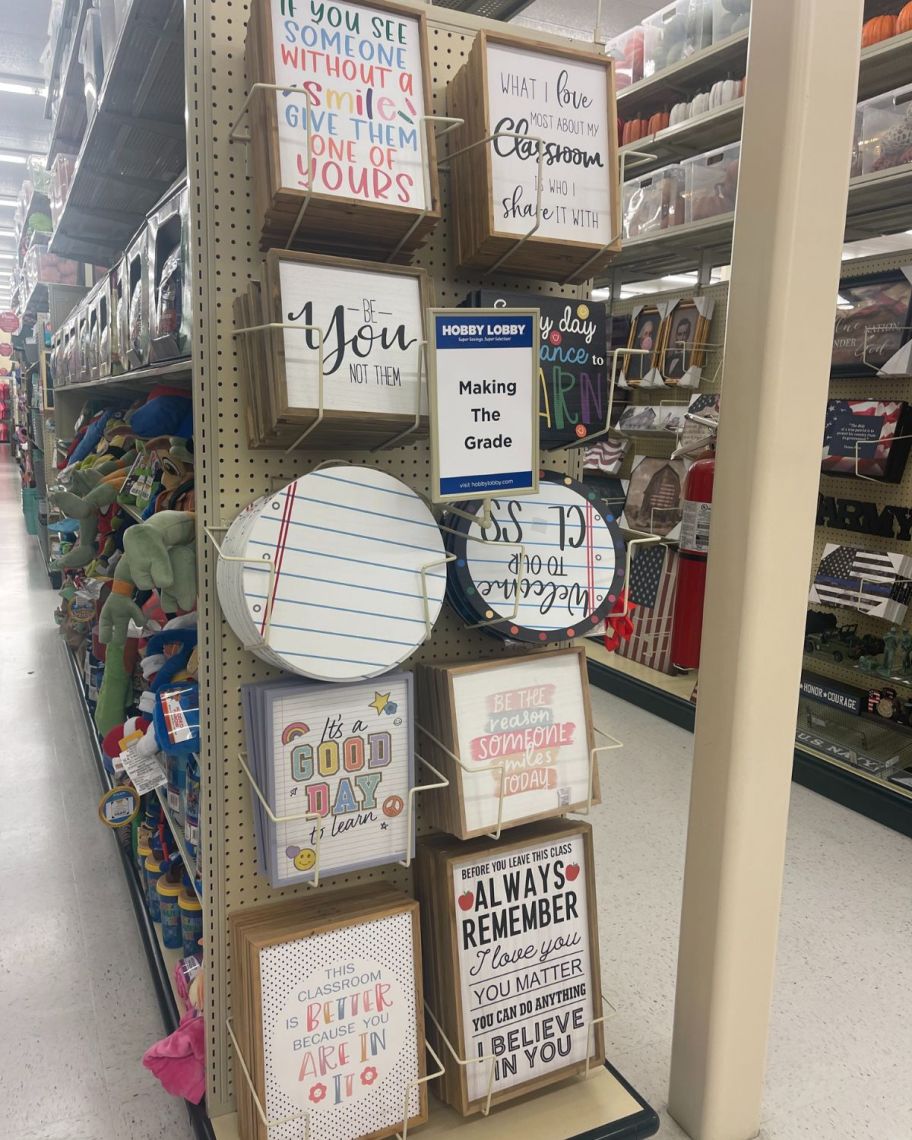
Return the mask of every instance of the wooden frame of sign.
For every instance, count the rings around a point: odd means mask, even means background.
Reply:
[[[438,835],[418,841],[415,889],[420,902],[426,999],[453,1048],[462,1059],[492,1056],[496,1065],[491,1105],[506,1102],[585,1070],[587,1062],[597,1069],[605,1060],[593,848],[590,824],[578,822],[532,824],[497,843],[485,838],[464,842]],[[435,1084],[437,1095],[465,1116],[481,1111],[486,1105],[491,1070],[485,1064],[456,1065],[434,1025],[428,1022],[428,1039],[446,1063],[446,1072]]]
[[[416,428],[414,386],[403,384],[396,358],[404,342],[413,351],[418,385],[423,381],[416,368],[421,362],[420,341],[427,339],[426,313],[433,300],[432,287],[424,269],[273,249],[265,257],[261,281],[251,281],[247,296],[236,299],[235,323],[238,330],[286,322],[292,315],[283,303],[282,277],[286,267],[301,267],[315,299],[324,299],[350,275],[352,289],[367,289],[372,279],[385,312],[374,317],[373,296],[359,295],[356,305],[339,304],[320,321],[301,308],[301,324],[318,323],[333,334],[324,343],[324,356],[337,368],[347,367],[355,396],[353,409],[333,406],[333,390],[325,377],[323,419],[305,441],[309,448],[361,445],[366,448],[379,446],[402,431],[417,439],[427,434],[427,398],[421,394],[421,415]],[[312,370],[302,361],[295,382],[310,387],[310,399],[296,404],[289,392],[288,330],[277,327],[260,333],[248,333],[238,336],[248,402],[248,429],[252,446],[289,447],[318,419],[317,344],[312,334],[300,334],[314,365],[310,380],[303,374]],[[368,406],[364,393],[382,393],[390,388],[409,393],[394,413]],[[401,296],[402,313],[390,313],[396,303],[396,282],[415,290],[411,299]],[[370,358],[376,344],[387,355],[369,376]],[[344,326],[355,310],[354,329]],[[318,283],[322,273],[328,280],[324,289]],[[368,338],[360,337],[364,329],[371,329]],[[395,324],[382,324],[393,316]]]
[[[551,279],[585,280],[609,264],[621,248],[621,218],[614,71],[613,59],[586,48],[521,38],[505,32],[479,30],[467,61],[447,87],[448,114],[466,120],[451,133],[452,207],[456,236],[456,260],[461,267],[489,269],[507,253],[509,271]],[[523,131],[531,136],[544,138],[547,148],[542,177],[555,183],[554,189],[543,190],[543,214],[538,232],[522,240],[535,223],[535,180],[538,144],[506,138],[500,141],[505,148],[523,151],[516,156],[530,178],[502,201],[519,223],[516,230],[506,229],[495,220],[494,204],[497,188],[494,167],[494,142],[480,142],[500,129]],[[532,55],[538,61],[527,76],[515,76],[514,91],[503,92],[504,108],[493,108],[489,86],[489,47]],[[573,88],[569,73],[576,63],[576,82],[585,82],[583,72],[595,68],[605,74],[605,120],[586,112],[593,97]],[[574,170],[605,169],[605,203],[596,189],[591,205],[567,205],[582,196],[573,179]],[[528,101],[528,109],[518,104],[513,117],[497,113],[509,108],[506,95]],[[543,112],[536,81],[545,88],[544,105],[558,108]],[[579,237],[585,224],[598,236],[588,241]],[[549,163],[548,156],[567,153],[566,161]],[[567,145],[577,134],[580,146]],[[550,139],[537,132],[551,131]],[[566,172],[566,178],[548,172]]]
[[[588,801],[589,769],[592,762],[592,803],[601,802],[598,769],[590,757],[595,746],[585,650],[577,645],[503,657],[480,662],[419,665],[415,668],[417,720],[445,746],[441,748],[422,732],[416,740],[421,753],[450,779],[449,787],[435,790],[422,799],[426,823],[465,840],[494,831],[498,822],[500,771],[489,766],[503,758],[504,808],[501,827],[508,828],[586,808]],[[580,685],[575,693],[557,693],[555,681],[561,666],[574,669]],[[459,765],[449,753],[454,753],[466,761],[478,754],[479,765],[488,771],[474,776]],[[473,706],[473,697],[468,691],[474,677],[482,684],[486,711]],[[575,741],[579,754],[562,769],[560,755],[563,749],[571,750]],[[509,673],[514,689],[503,691],[497,675]],[[520,795],[526,805],[524,814],[510,814]],[[477,713],[472,728],[460,720]],[[530,676],[516,688],[524,673]],[[500,752],[516,744],[514,752]]]
[[[416,51],[421,73],[384,66],[384,82],[389,88],[373,98],[371,115],[380,121],[371,125],[386,133],[379,160],[372,161],[373,140],[346,137],[343,107],[352,118],[362,96],[364,63],[350,59],[354,74],[332,76],[333,90],[324,90],[325,72],[297,66],[298,53],[310,52],[315,57],[327,55],[315,30],[312,46],[300,31],[315,24],[290,20],[298,28],[297,42],[281,44],[288,73],[277,75],[273,18],[285,24],[290,18],[277,0],[253,0],[247,34],[246,57],[248,82],[306,87],[313,99],[311,121],[319,121],[311,141],[312,166],[326,177],[325,191],[315,190],[307,199],[306,140],[306,95],[261,89],[253,94],[248,113],[256,224],[261,230],[261,249],[286,244],[298,220],[301,207],[306,203],[292,246],[326,253],[351,251],[356,256],[383,260],[405,240],[399,258],[405,262],[441,217],[435,137],[420,120],[433,113],[425,13],[390,0],[336,0],[324,9],[328,22],[331,8],[341,21],[318,31],[331,39],[367,25],[371,33],[365,36],[377,60]],[[286,125],[300,133],[300,146],[294,163],[302,174],[292,186],[283,172],[278,105],[284,99]],[[393,155],[405,140],[418,170],[395,170]],[[338,177],[340,188],[348,174],[350,195],[337,194],[331,184]],[[408,43],[405,30],[411,22],[417,30],[417,43]],[[420,168],[422,130],[427,171]],[[404,74],[413,77],[408,91],[401,85]],[[375,197],[356,197],[357,188]],[[418,187],[415,206],[407,204]],[[328,138],[319,134],[325,120]],[[388,192],[391,200],[377,200]]]
[[[423,993],[421,983],[422,958],[418,903],[386,884],[376,883],[330,893],[320,892],[258,907],[242,909],[229,915],[233,970],[232,1007],[234,1030],[258,1098],[269,1114],[267,1093],[266,1032],[282,1028],[277,1016],[271,1027],[263,1024],[263,980],[261,973],[262,952],[272,947],[338,932],[343,935],[352,928],[404,915],[409,917],[414,995],[415,1079],[426,1075]],[[300,1135],[301,1120],[267,1130],[259,1116],[252,1093],[237,1066],[235,1088],[240,1135],[250,1140],[277,1140]],[[402,1117],[383,1126],[363,1132],[332,1124],[316,1130],[312,1121],[308,1134],[316,1139],[327,1136],[380,1140],[402,1130]],[[425,1122],[428,1114],[427,1085],[420,1083],[413,1092],[418,1109],[409,1117],[409,1128]],[[317,1108],[332,1103],[332,1077],[326,1077],[324,1095],[307,1098]],[[301,1048],[295,1061],[301,1065],[297,1083],[304,1081],[305,1048]],[[390,1099],[397,1105],[396,1115],[405,1104],[405,1088]],[[376,1071],[361,1083],[371,1087],[378,1078]],[[338,1091],[344,1096],[348,1086],[343,1073]],[[290,979],[296,988],[304,984],[300,975]],[[271,1055],[275,1066],[279,1055],[278,1045]],[[335,958],[329,965],[339,969],[343,963]],[[371,948],[367,945],[360,952],[366,959]],[[337,1056],[339,1067],[345,1063]]]

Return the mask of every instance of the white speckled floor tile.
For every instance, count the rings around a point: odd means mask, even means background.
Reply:
[[[24,533],[15,468],[0,457],[0,634],[0,968],[0,1139],[5,1140],[190,1140],[192,1135],[184,1103],[168,1095],[141,1065],[142,1054],[164,1031],[115,844],[96,816],[100,789],[53,618],[56,597],[45,574],[36,540]],[[28,724],[28,748],[22,748],[23,724]]]
[[[912,841],[807,790],[793,785],[775,994],[773,1001],[761,1140],[912,1140],[912,1085],[907,1076],[912,1047],[912,1020],[909,997],[912,988]],[[593,808],[603,988],[620,1013],[605,1023],[609,1058],[662,1116],[662,1137],[685,1135],[665,1114],[669,1069],[681,893],[693,736],[608,695],[593,689],[594,722],[626,743],[601,763],[603,805]]]

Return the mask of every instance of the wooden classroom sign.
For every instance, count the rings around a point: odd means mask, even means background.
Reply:
[[[415,249],[440,217],[435,145],[424,118],[431,110],[425,13],[384,0],[363,4],[340,0],[254,0],[247,37],[248,80],[288,88],[255,93],[250,109],[251,137],[256,213],[262,232],[262,248],[284,243],[300,220],[295,245],[323,252],[347,250],[378,259],[405,239],[404,251]]]
[[[583,279],[609,263],[620,249],[620,222],[615,91],[612,59],[589,49],[532,42],[504,32],[479,31],[466,64],[448,85],[448,113],[466,122],[452,133],[453,204],[459,265],[488,269],[510,250],[509,271],[556,279]],[[539,149],[543,149],[540,219],[536,217]]]
[[[535,493],[538,486],[538,364],[539,318],[538,309],[475,310],[457,309],[435,309],[431,315],[429,390],[432,477],[431,498],[434,502],[459,500],[471,495]]]
[[[594,741],[585,654],[582,647],[569,647],[466,664],[419,665],[416,671],[420,725],[432,735],[420,734],[420,751],[450,779],[450,786],[431,792],[423,798],[424,821],[463,839],[495,831],[498,825],[509,827],[586,808],[592,779],[593,802],[598,802],[598,773],[591,759]]]
[[[427,396],[425,378],[425,313],[433,298],[424,270],[272,249],[266,256],[262,282],[249,288],[248,304],[237,312],[236,320],[249,319],[248,329],[264,324],[276,326],[259,334],[240,333],[242,352],[251,354],[245,362],[248,403],[253,419],[252,436],[279,445],[295,442],[310,425],[318,425],[306,438],[306,447],[376,446],[402,432],[427,433]]]
[[[321,892],[259,907],[235,909],[229,917],[233,967],[232,1010],[236,1034],[252,1079],[253,1089],[269,1120],[291,1119],[267,1129],[257,1113],[251,1090],[236,1065],[239,1135],[249,1140],[356,1140],[387,1137],[402,1131],[408,1093],[409,1127],[427,1120],[426,1085],[408,1086],[426,1074],[418,903],[385,884],[371,884],[328,894]]]
[[[442,836],[419,841],[416,890],[421,904],[426,1000],[458,1055],[472,1064],[449,1065],[438,1086],[439,1096],[465,1116],[485,1109],[493,1069],[493,1105],[580,1072],[588,1062],[599,1067],[605,1058],[601,1022],[602,1008],[591,826],[584,822],[531,824],[506,842],[480,838],[465,843]],[[427,1036],[442,1046],[432,1025]]]

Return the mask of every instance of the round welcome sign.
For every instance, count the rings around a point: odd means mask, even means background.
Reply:
[[[588,633],[611,612],[622,588],[624,571],[624,542],[613,516],[607,512],[595,490],[559,472],[541,472],[538,494],[492,499],[489,524],[483,529],[484,503],[479,500],[456,505],[470,518],[447,520],[457,534],[449,536],[448,548],[456,557],[449,567],[448,596],[453,606],[468,622],[490,622],[483,628],[500,637],[539,644],[568,640]]]

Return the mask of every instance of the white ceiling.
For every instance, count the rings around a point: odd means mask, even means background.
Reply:
[[[547,32],[592,41],[599,7],[597,0],[535,0],[512,22]],[[638,23],[644,18],[664,6],[661,0],[602,0],[600,40],[608,40]]]

